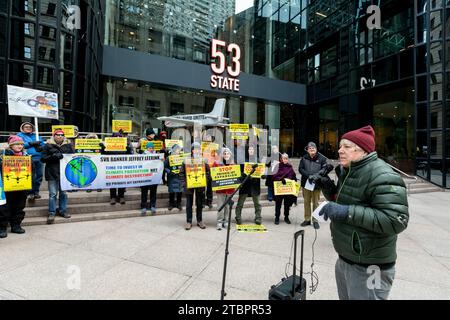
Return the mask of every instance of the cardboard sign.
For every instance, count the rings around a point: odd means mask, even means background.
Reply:
[[[225,166],[215,167],[211,168],[212,190],[215,191],[227,189],[232,189],[236,188],[240,185],[240,181],[241,173],[240,165],[231,165],[229,166]]]
[[[249,138],[248,136],[249,134],[249,124],[230,124],[231,139],[238,139],[245,140]]]
[[[132,121],[130,120],[112,120],[112,131],[114,132],[118,132],[121,130],[125,133],[131,133],[132,131]]]
[[[296,196],[298,195],[296,181],[288,179],[285,179],[286,183],[285,185],[280,181],[274,181],[274,192],[276,196],[281,195],[291,195]]]
[[[31,156],[3,156],[3,186],[5,192],[15,191],[30,190],[32,189],[32,169]]]
[[[260,233],[262,233],[267,232],[267,228],[265,226],[261,225],[237,225],[237,231],[240,232]]]
[[[255,171],[251,176],[251,177],[256,178],[261,178],[262,174],[263,176],[265,172],[265,164],[263,163],[258,163],[258,166]],[[246,162],[245,164],[244,162],[244,173],[247,175],[249,175],[252,170],[252,165],[253,167],[254,163],[250,163]]]
[[[205,165],[202,159],[198,159],[201,161],[194,159],[190,160],[188,158],[185,164],[186,177],[187,189],[206,187],[206,170]]]
[[[100,139],[75,139],[75,149],[78,150],[97,150],[101,149],[100,144],[102,140]]]
[[[126,151],[127,145],[127,138],[117,137],[111,138],[113,137],[108,137],[106,138],[105,139],[105,151]]]
[[[76,137],[75,132],[75,126],[71,125],[52,125],[52,135],[53,135],[56,129],[60,129],[63,131],[66,138],[74,138]]]
[[[171,149],[173,146],[174,145],[176,144],[182,148],[184,147],[183,141],[181,140],[177,140],[167,139],[166,138],[165,143],[167,149]]]

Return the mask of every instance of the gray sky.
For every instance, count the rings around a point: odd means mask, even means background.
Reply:
[[[254,0],[236,0],[235,3],[235,13],[238,13],[243,11],[253,6],[254,2]]]

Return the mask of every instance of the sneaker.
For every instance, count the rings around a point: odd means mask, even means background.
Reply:
[[[49,214],[47,220],[47,224],[53,224],[55,219],[55,214]]]
[[[71,218],[71,215],[69,213],[65,212],[63,213],[61,213],[61,217],[65,218],[66,219]]]
[[[214,208],[213,207],[212,202],[208,202],[207,205],[209,208],[210,209]]]
[[[33,194],[29,194],[27,198],[28,201],[34,201],[35,199],[35,195]]]
[[[313,224],[314,229],[320,229],[320,227],[318,222],[314,221]]]
[[[277,216],[275,219],[275,223],[274,221],[275,225],[279,225],[279,219]]]
[[[34,197],[34,199],[41,199],[42,198],[40,194],[35,194]]]
[[[1,228],[0,231],[0,238],[6,238],[7,236],[7,229],[5,228]]]
[[[228,228],[228,222],[223,222],[223,228],[226,229]]]
[[[147,211],[147,209],[146,208],[142,208],[141,211],[141,215],[146,215]]]
[[[11,233],[21,234],[25,233],[25,230],[19,225],[14,225],[12,226],[11,227]]]
[[[111,198],[110,200],[110,204],[113,205],[117,204],[116,203],[116,199],[115,198]]]
[[[169,212],[170,211],[174,208],[172,205],[169,205],[168,208]]]
[[[176,207],[178,208],[177,209],[180,211],[182,211],[182,206],[180,205]]]
[[[192,228],[192,224],[191,223],[187,223],[185,226],[185,230],[190,230]]]
[[[222,222],[217,222],[217,230],[221,230],[222,228]]]
[[[122,205],[126,203],[124,199],[125,198],[120,198],[119,203],[120,201],[121,206]]]
[[[151,210],[152,215],[155,215],[156,213],[156,207],[152,207]]]
[[[285,223],[290,224],[291,224],[291,222],[288,217],[285,217],[284,219]]]
[[[87,193],[91,193],[93,191],[91,190],[86,190]]]
[[[254,221],[256,225],[260,225],[263,223],[259,220],[256,220]]]
[[[206,227],[206,225],[202,222],[204,221],[201,221],[197,223],[197,226],[201,228],[201,229],[205,229]]]
[[[303,227],[311,225],[311,221],[305,220],[305,221],[301,223],[302,228]]]
[[[236,224],[241,225],[242,223],[242,222],[241,218],[235,218],[236,222]]]

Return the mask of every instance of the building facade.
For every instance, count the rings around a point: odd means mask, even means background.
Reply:
[[[234,122],[256,124],[280,130],[280,149],[294,156],[301,156],[308,141],[316,141],[320,152],[330,158],[336,158],[341,135],[345,132],[369,124],[375,128],[378,154],[388,162],[406,172],[416,174],[440,186],[450,187],[450,0],[255,0],[252,6],[240,12],[235,11],[239,0],[220,1],[216,0],[124,0],[80,1],[84,12],[90,12],[84,20],[82,30],[71,33],[51,19],[53,8],[47,1],[22,1],[0,0],[0,26],[8,31],[16,28],[19,32],[8,32],[0,34],[0,83],[3,89],[6,83],[54,90],[61,94],[62,121],[78,125],[82,131],[110,132],[112,119],[132,119],[134,133],[141,134],[147,128],[161,128],[163,124],[156,117],[175,114],[210,112],[216,98],[227,97],[226,115]],[[220,59],[212,57],[212,39],[219,39],[226,66],[239,66],[239,90],[212,87],[211,78]],[[62,1],[55,1],[55,15],[63,14]],[[67,36],[72,37],[73,45],[60,45]],[[5,104],[6,88],[0,92],[0,104]],[[0,118],[9,130],[6,118]]]

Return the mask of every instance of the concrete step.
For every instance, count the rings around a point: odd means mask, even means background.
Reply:
[[[411,189],[409,190],[409,194],[418,194],[422,193],[437,192],[441,192],[442,190],[441,188],[434,186],[435,187],[430,186],[432,187],[423,188]]]

